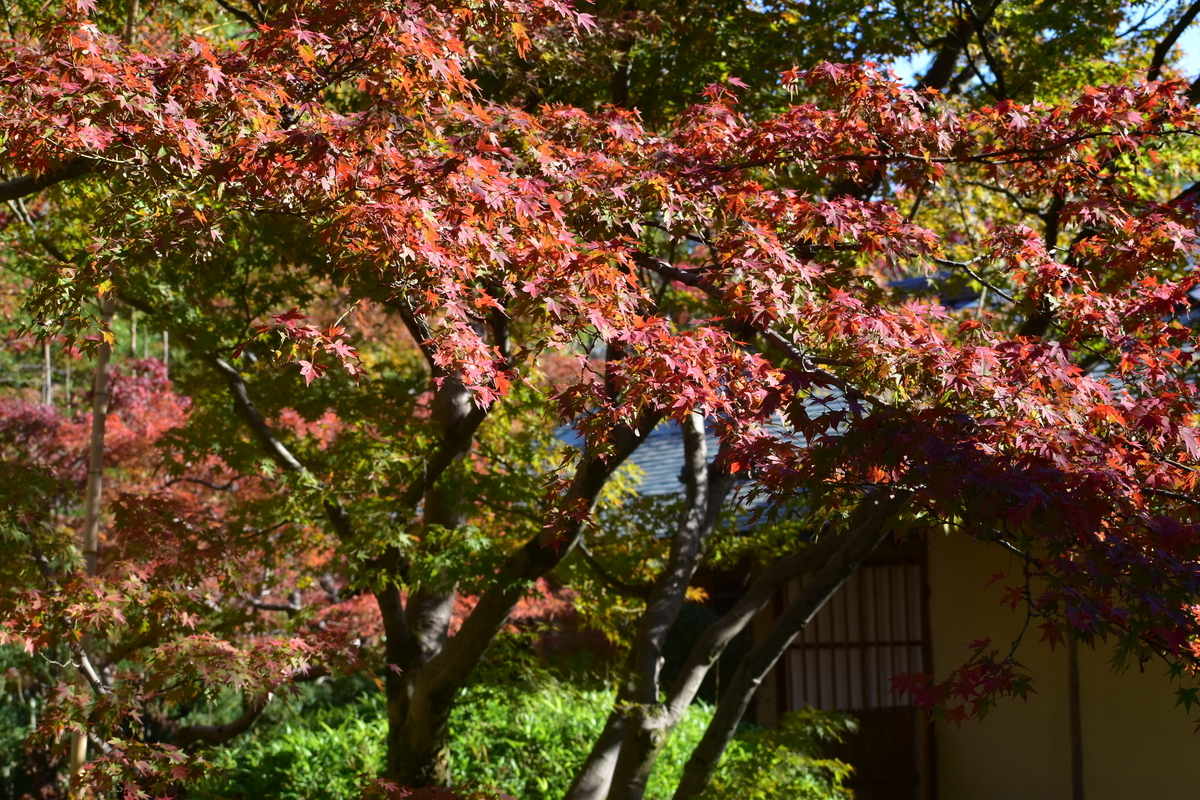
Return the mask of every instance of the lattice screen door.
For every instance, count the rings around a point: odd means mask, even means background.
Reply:
[[[932,738],[916,710],[892,692],[889,678],[901,672],[928,671],[927,609],[924,546],[919,541],[900,546],[885,545],[839,589],[791,646],[785,664],[788,707],[798,709],[808,705],[821,710],[842,710],[854,713],[860,721],[860,733],[835,753],[856,766],[855,791],[860,800],[915,800],[933,797]],[[787,601],[796,596],[803,584],[789,586]]]

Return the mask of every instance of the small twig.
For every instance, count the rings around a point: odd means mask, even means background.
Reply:
[[[970,265],[982,259],[982,255],[965,262],[955,261],[943,258],[933,257],[930,259],[935,263],[941,265],[963,270],[973,279],[991,291],[997,294],[1009,302],[1015,305],[1017,301],[1011,296],[989,282],[976,272]]]
[[[62,619],[68,633],[67,639],[69,648],[75,658],[75,665],[95,693],[101,696],[107,695],[109,691],[95,670],[81,641],[69,634],[77,629],[74,618],[64,612]],[[59,586],[52,566],[35,539],[32,530],[26,529],[26,533],[30,537],[32,557],[43,577],[49,591],[56,595],[59,593]]]
[[[235,487],[237,478],[232,479],[227,483],[220,485],[214,483],[203,479],[184,476],[167,480],[163,485],[164,488],[168,487],[180,482],[193,483],[207,487],[217,491],[230,491]]]
[[[584,543],[580,541],[578,548],[580,554],[606,585],[621,594],[642,599],[648,599],[652,590],[652,585],[636,585],[627,583],[612,576],[598,561]]]
[[[1151,487],[1145,487],[1151,492],[1162,496],[1180,500],[1188,503],[1200,508],[1200,499],[1195,498],[1181,493],[1168,490]]]

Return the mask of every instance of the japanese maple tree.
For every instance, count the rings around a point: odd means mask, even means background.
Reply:
[[[701,58],[681,62],[708,86],[663,86],[657,59],[686,52],[698,33],[639,11],[531,0],[476,4],[357,1],[218,4],[212,9],[108,9],[77,1],[18,18],[0,60],[0,196],[10,203],[4,257],[25,316],[12,345],[53,336],[84,352],[123,346],[130,316],[171,335],[176,361],[116,363],[105,522],[96,572],[82,569],[76,539],[87,413],[64,415],[15,391],[0,410],[5,459],[3,641],[31,652],[59,651],[83,681],[64,671],[38,733],[47,744],[69,729],[94,746],[84,778],[100,790],[165,793],[203,766],[198,747],[242,734],[288,684],[333,673],[380,669],[388,708],[386,788],[449,785],[448,718],[457,693],[539,579],[574,580],[638,597],[612,713],[568,796],[640,799],[657,756],[720,653],[786,583],[811,573],[806,588],[741,660],[675,795],[701,792],[761,680],[800,629],[885,536],[945,525],[1020,553],[1031,591],[1015,590],[1050,640],[1109,638],[1123,660],[1159,656],[1188,671],[1196,660],[1198,407],[1192,333],[1196,206],[1184,170],[1195,168],[1193,88],[1162,73],[1196,6],[1111,44],[1147,75],[1118,74],[1104,59],[1059,70],[1057,58],[1087,49],[1086,19],[935,7],[923,25],[938,47],[916,90],[871,63],[798,62],[813,40],[767,70],[769,41],[744,80]],[[665,641],[703,558],[735,539],[724,523],[751,499],[766,520],[784,503],[803,522],[756,551],[763,568],[733,609],[706,630],[671,687],[658,674]],[[606,574],[600,560],[627,505],[622,464],[667,419],[685,432],[684,492],[666,540],[643,536],[659,567],[637,566],[636,586]],[[1013,655],[984,648],[946,680],[899,675],[898,688],[951,718],[983,714],[999,697],[1028,691]],[[226,686],[244,693],[244,712],[221,725],[179,725],[187,705]],[[899,42],[832,40],[827,56],[896,56]],[[764,30],[800,24],[799,11],[739,9]],[[1106,30],[1117,30],[1123,5],[1094,4]],[[581,445],[570,449],[552,434],[560,423],[573,425]],[[835,3],[817,33],[846,30]],[[96,297],[119,302],[119,323],[105,321]],[[611,82],[597,89],[595,65],[609,60]],[[734,25],[701,36],[740,37]]]

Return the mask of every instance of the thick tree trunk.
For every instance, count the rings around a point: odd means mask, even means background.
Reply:
[[[563,800],[600,800],[608,795],[617,761],[630,721],[630,716],[617,706],[612,710],[600,735],[595,742],[584,763],[577,773]]]
[[[833,594],[877,546],[889,530],[889,523],[908,500],[909,494],[896,492],[884,497],[869,498],[863,501],[866,506],[858,524],[841,537],[842,543],[836,554],[816,572],[814,579],[773,624],[765,637],[746,654],[720,699],[713,718],[685,766],[684,773],[672,800],[688,800],[704,790],[762,680],[773,667],[791,642]]]
[[[399,785],[411,787],[436,786],[448,786],[451,778],[448,720],[452,705],[452,697],[434,695],[416,686],[419,676],[418,672],[416,677],[401,681],[401,694],[389,696],[388,777]]]
[[[449,755],[448,725],[449,703],[443,704],[418,689],[419,677],[423,668],[443,650],[447,639],[456,590],[452,583],[440,582],[436,585],[414,586],[410,592],[403,616],[398,619],[392,609],[392,624],[385,627],[390,642],[396,635],[404,651],[395,653],[399,675],[389,676],[386,686],[389,723],[387,757],[387,776],[403,786],[448,786],[451,778]],[[457,379],[444,377],[432,403],[430,420],[442,441],[447,441],[468,418],[474,406],[470,391]],[[461,493],[452,482],[444,481],[427,486],[424,499],[424,527],[458,528],[466,522]],[[448,454],[452,463],[465,458],[473,447],[473,435],[460,439],[455,451]],[[393,629],[403,623],[408,630],[401,632]]]
[[[584,520],[575,517],[566,530],[536,535],[506,561],[496,576],[495,584],[482,594],[477,604],[458,632],[427,663],[388,677],[389,723],[388,778],[404,786],[446,785],[450,776],[448,753],[448,721],[456,696],[532,582],[557,566],[578,544]],[[616,432],[613,452],[605,458],[585,452],[565,505],[591,509],[608,478],[638,446],[657,421],[657,416],[647,416],[637,428]],[[386,625],[390,610],[394,626],[404,618],[396,612],[397,601],[380,598]],[[392,654],[389,632],[389,662],[402,664],[403,653]],[[414,625],[409,622],[405,636],[410,635]]]
[[[406,610],[401,593],[402,554],[393,548],[380,560],[383,586],[375,593],[386,633],[387,678],[385,687],[389,721],[386,775],[404,785],[445,785],[450,780],[446,725],[454,695],[524,592],[527,582],[545,573],[570,551],[574,538],[566,547],[536,539],[510,559],[502,573],[501,588],[485,594],[457,640],[461,644],[448,661],[442,657],[454,596],[454,586],[413,587]],[[399,506],[407,511],[425,502],[425,524],[454,528],[463,523],[462,497],[450,487],[440,488],[437,481],[453,464],[471,451],[476,430],[486,415],[459,381],[440,370],[426,344],[430,336],[422,321],[405,305],[394,303],[428,358],[433,374],[442,381],[431,408],[431,423],[437,427],[441,442],[425,463],[422,471],[399,497]],[[254,405],[240,372],[214,355],[208,359],[227,381],[237,413],[245,420],[270,456],[286,471],[308,471],[275,435]],[[618,435],[617,457],[607,463],[595,457],[586,462],[576,486],[591,504],[608,476],[644,437],[657,419],[645,421],[648,427]],[[334,530],[343,540],[353,536],[350,514],[335,498],[324,503]],[[501,325],[494,332],[501,352],[507,352],[507,332]]]

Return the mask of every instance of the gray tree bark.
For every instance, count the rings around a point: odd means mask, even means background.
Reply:
[[[685,500],[666,567],[658,579],[640,621],[625,685],[619,693],[614,713],[627,715],[629,719],[614,766],[611,784],[607,793],[609,800],[623,800],[642,797],[657,754],[662,748],[668,733],[663,723],[666,710],[660,702],[660,670],[667,634],[682,608],[688,587],[699,563],[732,483],[728,474],[709,471],[703,417],[693,413],[684,424],[685,462],[683,473]]]
[[[631,653],[622,673],[614,705],[604,728],[565,796],[567,800],[597,800],[612,795],[614,779],[632,780],[637,767],[631,762],[631,754],[644,748],[643,739],[654,730],[645,725],[645,716],[658,701],[660,664],[667,634],[683,605],[687,590],[730,484],[728,476],[717,473],[710,482],[707,447],[703,416],[693,413],[683,423],[685,499],[665,568],[653,585],[638,624]]]

